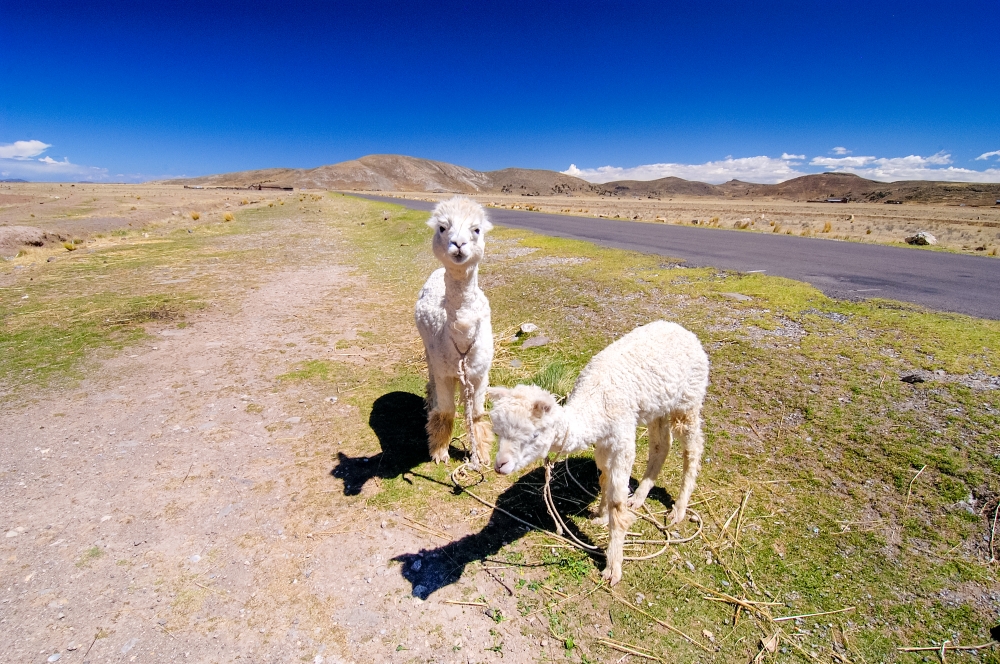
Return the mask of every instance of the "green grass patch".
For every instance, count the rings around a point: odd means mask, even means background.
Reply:
[[[76,562],[75,564],[78,568],[89,567],[94,562],[105,555],[105,553],[99,546],[93,546],[84,551],[84,552]]]

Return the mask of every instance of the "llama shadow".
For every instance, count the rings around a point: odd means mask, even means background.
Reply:
[[[498,510],[494,510],[488,522],[482,530],[434,549],[426,549],[416,553],[400,555],[392,559],[402,564],[402,576],[411,583],[413,596],[425,599],[441,588],[456,582],[462,577],[467,563],[481,561],[497,553],[504,547],[520,539],[530,529]],[[554,526],[543,501],[544,469],[540,467],[526,474],[500,495],[496,502],[498,507],[540,527],[553,532]],[[552,490],[555,505],[567,525],[580,540],[590,545],[595,543],[579,531],[566,516],[576,514],[587,514],[586,510],[592,499],[581,491],[566,474],[561,462],[556,465],[553,475]],[[599,489],[597,468],[592,459],[570,458],[567,462],[571,473],[587,490],[596,495]],[[591,553],[590,556],[600,568],[604,559],[602,553]]]
[[[424,398],[409,392],[395,391],[381,396],[373,403],[369,425],[378,438],[382,451],[372,456],[350,457],[338,451],[338,463],[329,474],[344,482],[344,495],[359,495],[368,481],[375,477],[386,479],[398,477],[429,461],[428,442],[426,431],[427,417]],[[451,458],[461,458],[462,451],[452,447],[450,451]]]

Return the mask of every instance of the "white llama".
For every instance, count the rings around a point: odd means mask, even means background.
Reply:
[[[427,427],[430,456],[436,462],[448,461],[456,408],[455,398],[456,384],[460,388],[469,432],[473,463],[489,464],[493,438],[492,430],[485,411],[485,397],[494,350],[489,301],[478,285],[478,266],[484,254],[485,235],[492,227],[482,206],[466,197],[455,197],[437,205],[427,223],[434,231],[433,252],[443,265],[430,276],[419,295],[415,312],[416,324],[424,344],[429,371],[427,397],[429,413]]]
[[[684,471],[681,489],[672,509],[671,525],[683,520],[695,484],[703,448],[700,413],[708,383],[709,361],[696,335],[676,324],[658,320],[634,330],[595,355],[581,373],[564,407],[559,406],[552,395],[539,387],[520,385],[512,389],[496,387],[488,390],[494,405],[490,414],[500,442],[494,469],[501,474],[511,473],[550,453],[569,454],[595,445],[595,460],[600,472],[600,499],[597,516],[609,524],[610,534],[604,578],[613,585],[621,581],[624,537],[634,518],[628,508],[640,509],[660,472],[674,435],[682,441]],[[635,428],[644,422],[649,428],[649,456],[646,471],[633,497],[628,498],[629,481],[636,454]]]

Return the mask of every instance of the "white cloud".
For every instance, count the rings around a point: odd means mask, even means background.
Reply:
[[[987,152],[983,154],[976,158],[976,160],[986,160],[991,157],[996,157],[1000,158],[1000,150],[996,150],[998,151]]]
[[[782,160],[803,160],[807,157],[804,155],[796,155],[785,153],[783,153],[781,157]]]
[[[851,151],[843,147],[835,147],[831,150],[834,154],[841,155],[851,154]]]
[[[23,160],[30,159],[42,153],[52,145],[36,140],[30,140],[28,141],[16,141],[11,144],[0,144],[0,159],[6,159]]]
[[[60,161],[48,155],[42,157],[38,156],[52,146],[36,139],[0,145],[0,176],[6,179],[23,179],[35,181],[107,181],[109,172],[104,168],[74,164],[66,156]]]
[[[628,168],[606,166],[590,169],[580,169],[574,163],[562,173],[596,183],[602,183],[619,180],[653,180],[671,176],[703,182],[720,183],[733,179],[745,180],[760,183],[776,183],[806,174],[793,168],[787,159],[777,159],[765,156],[756,156],[743,158],[731,158],[699,164],[660,163],[644,165]]]
[[[979,182],[1000,182],[1000,169],[994,168],[980,171],[952,166],[951,154],[940,152],[926,157],[915,155],[893,158],[877,158],[873,156],[862,156],[837,158],[829,157],[816,157],[809,162],[809,166],[818,166],[834,172],[852,173],[869,179],[881,181],[920,180]]]

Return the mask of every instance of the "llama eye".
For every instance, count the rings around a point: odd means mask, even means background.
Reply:
[[[444,226],[439,226],[439,232],[444,233],[445,231],[446,230]]]
[[[475,228],[477,229],[474,229],[474,233],[477,235],[481,234],[480,233],[480,229],[479,228]]]

